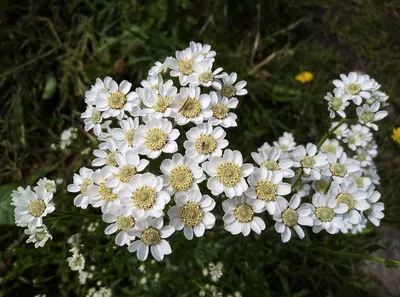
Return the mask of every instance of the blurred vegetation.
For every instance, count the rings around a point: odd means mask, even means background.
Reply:
[[[298,143],[318,140],[325,128],[328,115],[323,96],[334,87],[330,82],[341,73],[356,70],[368,73],[378,81],[391,98],[388,117],[383,121],[376,136],[380,152],[376,161],[381,179],[381,190],[386,207],[385,223],[400,227],[400,169],[399,146],[390,139],[392,128],[400,125],[399,79],[400,75],[400,2],[395,0],[303,1],[178,0],[136,1],[77,0],[65,1],[46,0],[28,1],[5,1],[0,4],[0,184],[34,184],[40,177],[63,178],[63,190],[81,166],[90,166],[92,156],[80,154],[87,146],[95,147],[88,133],[84,132],[79,116],[84,109],[83,93],[97,77],[111,76],[118,80],[127,79],[137,86],[154,62],[186,47],[189,41],[194,40],[209,44],[217,51],[216,64],[228,72],[237,71],[239,77],[248,81],[249,95],[242,98],[237,112],[239,127],[227,130],[231,148],[240,150],[247,156],[265,141],[272,142],[285,131],[294,132]],[[69,247],[66,242],[69,236],[78,232],[83,233],[86,261],[95,266],[94,279],[113,289],[117,296],[196,296],[207,280],[200,271],[211,261],[224,263],[224,275],[217,285],[226,295],[240,290],[244,296],[374,296],[373,283],[357,271],[354,260],[325,253],[297,243],[281,244],[271,222],[262,236],[230,236],[217,228],[200,239],[185,242],[182,234],[174,236],[172,245],[174,253],[159,264],[147,264],[147,284],[139,283],[144,274],[138,270],[139,262],[123,248],[113,249],[113,239],[103,235],[104,224],[91,233],[85,229],[89,219],[74,220],[67,216],[51,224],[54,241],[37,250],[24,244],[25,237],[21,228],[0,226],[0,296],[31,296],[42,293],[52,296],[85,296],[86,289],[96,282],[80,287],[75,273],[71,272],[66,262]],[[369,229],[361,236],[328,236],[307,234],[312,246],[328,246],[331,250],[359,251],[375,241],[374,229]],[[49,146],[58,142],[61,131],[72,126],[80,129],[79,137],[68,150],[53,152]],[[73,196],[62,190],[55,196],[60,210],[86,214],[72,208]],[[303,70],[313,71],[315,79],[303,87],[293,77]],[[0,208],[7,198],[2,187]],[[161,276],[158,283],[151,279],[157,271]]]

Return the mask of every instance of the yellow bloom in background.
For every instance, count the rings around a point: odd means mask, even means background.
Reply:
[[[396,128],[393,128],[392,139],[396,142],[400,144],[400,127]]]
[[[313,80],[314,76],[315,75],[311,72],[305,71],[306,72],[302,72],[297,75],[296,75],[295,79],[303,84],[307,83]]]

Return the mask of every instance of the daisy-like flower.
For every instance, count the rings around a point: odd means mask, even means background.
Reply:
[[[372,92],[371,97],[370,99],[365,102],[370,105],[372,104],[376,101],[380,102],[382,107],[384,107],[388,105],[387,100],[388,102],[389,96],[385,93],[381,91],[377,90]]]
[[[343,142],[347,143],[349,148],[354,151],[359,147],[365,148],[369,142],[373,139],[373,136],[369,128],[365,126],[358,124],[354,125],[352,125],[350,130],[348,131],[347,136],[343,138]]]
[[[267,155],[269,151],[271,147],[271,146],[268,142],[264,142],[266,143],[262,143],[264,144],[256,150],[261,153],[262,152],[267,153]]]
[[[112,79],[111,77],[107,77],[104,79],[104,83],[100,78],[97,78],[95,84],[91,86],[91,88],[90,90],[85,92],[85,103],[89,105],[90,104],[91,105],[95,104],[97,98],[100,91],[106,88],[111,81]]]
[[[327,155],[321,152],[317,153],[317,148],[315,144],[308,143],[305,148],[303,145],[299,145],[292,153],[294,161],[293,167],[301,167],[304,172],[305,173],[318,181],[321,177],[320,171],[323,166],[327,164]]]
[[[152,159],[159,157],[162,152],[169,153],[174,153],[179,149],[175,140],[179,137],[179,131],[172,128],[172,123],[166,119],[151,119],[144,125],[140,125],[137,130],[134,137],[134,142],[136,145],[136,149],[139,154],[146,155]]]
[[[374,185],[379,185],[380,183],[380,177],[377,172],[376,166],[373,163],[368,169],[364,171],[366,177],[369,177]]]
[[[347,177],[348,182],[354,182],[357,186],[359,189],[366,190],[372,185],[372,182],[370,178],[366,176],[364,176],[364,172],[361,170],[359,171],[357,171],[351,174],[349,174],[348,179]]]
[[[324,177],[324,176],[320,178],[322,179],[317,180],[313,180],[312,184],[312,188],[317,192],[321,194],[325,194],[329,189],[331,185],[331,178],[329,177]]]
[[[24,188],[20,186],[15,190],[13,190],[11,194],[12,202],[10,203],[12,206],[16,206],[16,202],[17,202],[20,196],[22,196],[26,195],[27,191],[31,191],[31,187],[29,186],[26,187],[28,188]]]
[[[294,171],[290,169],[293,165],[293,161],[289,159],[284,158],[280,159],[281,154],[281,150],[275,147],[270,147],[267,151],[263,150],[260,150],[259,153],[254,152],[250,154],[254,160],[259,166],[264,167],[269,170],[273,172],[281,171],[284,178],[291,178],[295,175]]]
[[[366,146],[365,151],[366,149],[366,153],[372,158],[375,158],[377,156],[378,152],[378,147],[374,139],[372,139]],[[360,151],[357,151],[357,154],[360,154]],[[373,162],[369,162],[371,163]],[[368,164],[370,165],[372,164]]]
[[[135,93],[136,91],[137,96],[136,105],[132,110],[131,115],[134,117],[143,117],[146,115],[143,109],[145,108],[144,101],[147,97],[148,99],[149,91],[149,90],[145,88],[136,88]]]
[[[148,90],[153,90],[158,92],[158,91],[160,87],[163,83],[163,79],[161,75],[155,75],[153,76],[148,76],[146,80],[142,80],[141,82],[141,86],[144,88],[140,88],[144,95],[143,98],[146,98],[145,92],[146,88]]]
[[[161,176],[163,180],[164,190],[172,196],[176,192],[186,192],[192,189],[199,189],[197,184],[203,181],[205,177],[203,170],[198,164],[196,160],[187,156],[183,156],[179,153],[177,153],[172,156],[172,159],[166,159],[162,161],[160,168],[164,175]]]
[[[166,72],[168,68],[166,60],[162,63],[158,61],[156,63],[155,61],[154,67],[153,65],[149,71],[148,70],[148,75],[151,76],[156,76],[160,74],[160,73],[164,73]]]
[[[209,87],[215,82],[214,78],[220,76],[218,75],[223,69],[220,67],[215,70],[212,70],[213,62],[211,59],[206,59],[201,61],[194,64],[193,67],[194,71],[195,72],[190,75],[189,75],[188,79],[191,85],[195,86],[199,86],[200,85],[205,87]]]
[[[345,109],[349,104],[348,100],[350,100],[351,96],[352,95],[346,94],[345,94],[343,89],[339,88],[335,88],[334,90],[334,94],[332,95],[329,91],[327,94],[324,98],[328,101],[328,109],[330,112],[330,118],[334,118],[336,114],[336,113],[343,118],[347,117],[344,111]]]
[[[98,167],[106,165],[109,166],[116,166],[117,164],[115,160],[115,156],[117,152],[117,148],[116,144],[114,140],[110,138],[109,138],[105,141],[107,142],[102,143],[99,145],[99,149],[94,149],[93,154],[98,158],[95,158],[92,162],[92,166]]]
[[[134,175],[139,172],[143,171],[149,163],[149,161],[145,159],[140,159],[138,154],[131,149],[126,151],[123,153],[116,153],[115,158],[117,165],[115,166],[106,166],[105,168],[114,175],[108,178],[106,184],[108,188],[112,188],[114,193],[117,193],[125,187],[126,187],[129,182]]]
[[[246,191],[245,194],[249,197],[256,200],[254,204],[254,208],[265,210],[266,208],[272,216],[276,210],[276,200],[279,195],[288,195],[291,191],[291,185],[287,183],[282,182],[283,176],[283,172],[277,171],[273,172],[268,170],[267,168],[262,167],[260,168],[255,168],[253,174],[248,178],[248,182],[250,186]]]
[[[385,111],[379,111],[380,106],[380,102],[375,102],[370,106],[367,104],[365,104],[361,107],[357,107],[356,112],[357,113],[359,122],[375,130],[376,132],[378,129],[378,127],[374,122],[381,120],[387,116],[389,112]]]
[[[335,138],[339,140],[340,140],[345,137],[347,137],[348,131],[349,131],[348,126],[346,123],[342,123],[338,128],[333,131],[333,135],[335,135]],[[333,122],[330,128],[330,130],[331,130],[339,124],[339,122]]]
[[[129,117],[128,119],[120,121],[119,124],[120,128],[116,128],[112,129],[111,134],[112,137],[119,151],[123,151],[129,148],[133,148],[134,146],[134,136],[139,125],[139,119],[138,117],[134,118]]]
[[[322,152],[326,154],[331,153],[335,155],[335,156],[339,158],[342,154],[344,150],[342,146],[341,147],[337,139],[327,139],[322,145],[320,149]]]
[[[231,198],[242,195],[244,191],[248,190],[248,185],[244,178],[250,175],[253,171],[253,164],[243,164],[242,154],[238,151],[233,151],[228,149],[224,151],[223,157],[214,156],[208,161],[203,163],[202,166],[204,170],[210,177],[207,182],[207,186],[211,191],[213,195],[218,195],[224,192],[227,197]]]
[[[255,200],[247,197],[243,195],[230,199],[229,199],[222,202],[222,206],[225,213],[223,217],[224,225],[225,229],[234,235],[241,233],[247,237],[252,229],[256,234],[260,234],[262,230],[266,228],[264,221],[259,217],[255,216],[256,213],[260,213],[262,211],[254,207]]]
[[[293,228],[301,240],[306,236],[303,230],[300,225],[309,226],[313,226],[313,220],[310,215],[311,215],[311,208],[304,206],[300,206],[301,199],[299,195],[296,194],[291,197],[289,204],[286,199],[282,197],[278,197],[277,201],[277,210],[273,216],[273,219],[276,221],[275,226],[276,231],[281,234],[281,238],[284,243],[288,242],[291,238],[291,228]]]
[[[147,259],[150,250],[152,255],[156,261],[161,261],[164,257],[164,256],[173,253],[169,244],[165,239],[172,235],[175,230],[171,225],[163,226],[164,222],[162,217],[154,219],[155,218],[148,218],[142,221],[138,221],[134,230],[129,231],[128,234],[141,238],[131,243],[128,248],[129,252],[137,252],[137,256],[139,260],[143,261]]]
[[[357,160],[359,163],[361,165],[359,166],[364,168],[372,165],[373,159],[371,159],[377,155],[372,155],[367,151],[362,148],[358,148],[356,152],[357,154],[353,156],[355,160]]]
[[[278,141],[274,141],[273,144],[276,147],[280,149],[284,153],[290,152],[296,149],[296,143],[292,134],[284,131],[283,136],[282,136],[278,138]],[[289,154],[283,154],[286,156]]]
[[[237,79],[237,74],[234,72],[229,75],[228,73],[224,73],[220,76],[222,80],[222,82],[216,81],[213,83],[213,87],[218,91],[220,92],[222,97],[225,98],[229,99],[236,96],[242,96],[247,94],[248,93],[245,87],[247,83],[247,82],[243,80],[236,83],[235,83]]]
[[[117,194],[123,206],[131,207],[133,217],[137,220],[141,220],[145,219],[149,216],[157,217],[161,217],[164,207],[170,200],[170,196],[166,191],[162,191],[163,185],[163,179],[148,172],[146,173],[133,176],[129,183],[130,187],[122,190]]]
[[[371,207],[367,210],[364,213],[371,222],[373,224],[378,227],[380,225],[380,221],[384,216],[383,212],[385,208],[383,203],[382,202],[378,202],[381,196],[382,195],[378,192],[373,190],[369,190],[371,191],[368,191],[368,196],[367,200],[370,204]]]
[[[176,109],[171,107],[177,93],[177,88],[173,86],[172,80],[168,80],[168,81],[160,85],[158,90],[150,89],[149,92],[148,97],[143,100],[143,104],[146,106],[143,108],[143,112],[157,118],[169,117],[173,117],[177,111]]]
[[[73,254],[72,256],[67,258],[67,261],[71,270],[76,271],[80,271],[84,269],[85,267],[85,260],[84,256],[80,253],[78,248],[75,247],[70,250]]]
[[[327,199],[335,199],[338,204],[343,204],[347,205],[347,211],[343,213],[343,220],[345,223],[349,222],[353,224],[357,224],[361,222],[361,216],[360,212],[369,209],[370,205],[367,201],[367,194],[364,190],[359,189],[355,183],[346,183],[339,184],[333,183],[327,195]]]
[[[52,213],[55,209],[54,205],[50,202],[53,197],[53,193],[47,192],[45,188],[41,186],[34,188],[34,191],[27,189],[24,195],[19,196],[15,201],[15,205],[16,207],[14,211],[15,213],[17,223],[28,223],[28,228],[32,229],[43,226],[43,219],[47,214]]]
[[[42,224],[42,226],[31,229],[26,229],[25,228],[24,233],[29,236],[29,237],[26,242],[26,243],[30,243],[30,242],[34,243],[35,248],[42,247],[44,246],[48,239],[52,240],[52,236],[48,231],[48,227],[47,229],[46,225]]]
[[[100,206],[103,213],[109,210],[112,205],[120,206],[121,205],[118,199],[117,194],[113,193],[113,189],[108,187],[107,186],[107,181],[113,174],[107,168],[103,168],[95,171],[92,176],[93,183],[87,187],[87,194],[89,198],[91,205],[96,208]]]
[[[37,184],[39,187],[43,187],[45,188],[47,192],[56,193],[56,184],[54,180],[50,180],[45,177],[41,179],[37,182]]]
[[[103,113],[102,114],[103,118],[114,117],[120,120],[124,117],[126,111],[131,112],[136,104],[137,94],[134,92],[130,92],[132,84],[125,80],[118,85],[115,81],[111,79],[107,84],[104,84],[104,88],[98,92],[98,95],[95,101],[96,108]]]
[[[214,61],[214,59],[212,59],[216,56],[216,52],[212,50],[211,51],[211,46],[207,44],[204,45],[200,43],[197,43],[193,41],[192,40],[189,44],[189,47],[193,53],[200,54],[206,59],[208,59]]]
[[[340,75],[341,80],[336,79],[332,82],[336,87],[341,88],[344,92],[346,94],[350,95],[350,99],[357,105],[361,105],[362,99],[369,99],[371,96],[371,92],[375,90],[378,86],[375,80],[371,79],[367,76],[360,74],[355,73],[357,72],[350,72],[347,76],[343,74]]]
[[[327,176],[332,176],[334,182],[341,184],[349,174],[360,170],[360,166],[356,163],[351,158],[347,158],[347,154],[343,152],[339,158],[335,155],[331,153],[328,153],[327,158],[329,165],[322,170],[322,175]]]
[[[204,123],[190,129],[186,134],[187,140],[183,143],[186,150],[185,154],[190,158],[196,159],[200,163],[208,159],[213,156],[222,156],[222,149],[228,146],[229,142],[225,139],[226,133],[223,129],[219,127],[213,128],[212,123]]]
[[[193,237],[193,232],[196,237],[202,237],[206,229],[211,229],[215,223],[215,216],[209,211],[213,210],[216,204],[214,199],[207,195],[202,195],[200,191],[196,189],[193,189],[187,192],[180,192],[175,195],[174,198],[176,206],[171,207],[168,211],[168,215],[170,218],[170,223],[176,230],[180,230],[184,229],[184,235],[190,241]]]
[[[224,98],[220,98],[220,94],[213,91],[210,94],[211,103],[210,101],[210,108],[212,112],[212,115],[208,122],[215,126],[219,125],[225,128],[233,127],[237,126],[236,120],[238,116],[229,110],[236,108],[239,102],[237,98],[230,98],[232,99]]]
[[[87,208],[91,201],[88,195],[87,191],[89,186],[93,184],[93,180],[92,179],[93,175],[93,171],[94,170],[83,167],[79,169],[79,174],[74,174],[73,179],[73,184],[71,184],[67,186],[67,191],[69,192],[76,193],[80,193],[75,197],[74,201],[74,205],[83,209]]]
[[[181,88],[179,95],[175,96],[175,101],[172,107],[177,110],[177,115],[176,113],[175,119],[178,125],[185,125],[190,122],[197,124],[201,124],[205,120],[209,119],[212,115],[212,112],[209,108],[211,97],[207,94],[201,94],[201,89],[198,87],[195,88],[191,87],[189,88]]]
[[[310,207],[312,211],[313,227],[313,232],[318,233],[322,230],[326,230],[328,233],[333,234],[337,233],[339,229],[344,227],[344,223],[343,221],[342,214],[348,211],[348,206],[343,203],[338,203],[335,198],[328,198],[321,194],[315,193],[312,198],[312,205],[307,203],[306,206]]]
[[[86,109],[86,111],[81,114],[81,118],[83,118],[85,126],[84,127],[85,131],[89,131],[93,128],[93,131],[96,136],[100,135],[102,128],[101,124],[103,119],[101,112],[97,110],[94,106],[90,105],[88,105]]]
[[[188,48],[182,51],[176,51],[175,59],[172,57],[167,60],[167,65],[171,70],[170,75],[173,77],[178,77],[181,85],[183,86],[187,85],[190,81],[188,76],[194,73],[194,64],[204,59],[203,55],[197,52],[193,52],[191,48]]]
[[[107,212],[102,215],[103,221],[110,224],[105,230],[105,234],[108,235],[118,232],[117,237],[116,235],[115,241],[116,245],[121,246],[128,244],[136,238],[127,233],[134,228],[135,224],[135,220],[132,215],[131,208],[111,206]]]

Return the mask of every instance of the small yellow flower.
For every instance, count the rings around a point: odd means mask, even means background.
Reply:
[[[399,144],[400,144],[400,127],[396,127],[398,128],[393,128],[392,139]]]
[[[296,75],[295,79],[303,84],[307,83],[313,80],[314,76],[315,75],[311,72],[305,71],[306,72],[302,72],[297,75]]]

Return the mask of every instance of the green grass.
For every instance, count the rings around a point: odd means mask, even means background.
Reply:
[[[384,223],[399,227],[400,167],[399,147],[390,138],[392,127],[400,125],[399,80],[400,76],[399,23],[400,4],[394,0],[382,2],[377,0],[359,1],[213,1],[163,0],[153,1],[93,0],[60,2],[40,0],[36,1],[15,1],[1,4],[0,54],[0,184],[33,184],[41,177],[64,178],[64,189],[80,166],[90,166],[92,156],[79,154],[87,147],[96,147],[84,130],[79,116],[84,109],[84,92],[97,77],[111,76],[118,80],[127,79],[137,86],[147,75],[147,71],[155,61],[186,47],[189,41],[195,40],[210,44],[217,52],[216,63],[228,72],[237,71],[239,77],[248,81],[249,94],[241,99],[237,110],[239,127],[227,130],[231,148],[241,150],[246,157],[265,141],[272,142],[285,131],[294,132],[298,143],[317,142],[325,130],[328,113],[323,96],[334,87],[331,82],[338,74],[358,69],[373,76],[390,96],[389,116],[383,121],[376,136],[380,152],[376,161],[381,179],[381,191],[386,207]],[[147,264],[148,278],[146,286],[139,283],[143,275],[138,269],[138,261],[124,249],[112,249],[114,240],[103,235],[104,224],[93,233],[80,229],[89,222],[66,217],[55,221],[52,227],[53,241],[44,248],[36,250],[25,244],[22,228],[0,226],[0,274],[3,279],[0,285],[0,296],[30,296],[41,293],[53,296],[57,291],[63,296],[83,296],[86,289],[96,283],[79,287],[76,273],[71,272],[66,262],[69,247],[66,242],[69,236],[80,231],[84,237],[86,261],[96,266],[94,279],[112,288],[118,296],[197,296],[200,287],[209,282],[200,271],[211,261],[224,262],[224,275],[217,285],[226,295],[238,290],[245,296],[374,296],[373,283],[356,271],[357,261],[309,249],[295,242],[282,245],[270,219],[266,231],[260,236],[229,236],[217,228],[199,240],[188,242],[180,235],[174,235],[173,254],[160,264]],[[376,242],[373,228],[358,236],[329,236],[308,234],[312,246],[328,246],[331,250],[360,252],[363,247]],[[68,151],[51,151],[50,144],[58,142],[61,131],[72,126],[80,129],[79,138]],[[74,211],[83,215],[88,212],[73,209],[72,196],[63,190],[55,198],[60,211]],[[293,77],[302,70],[312,71],[316,78],[303,87]],[[160,271],[161,277],[158,283],[150,278]]]

